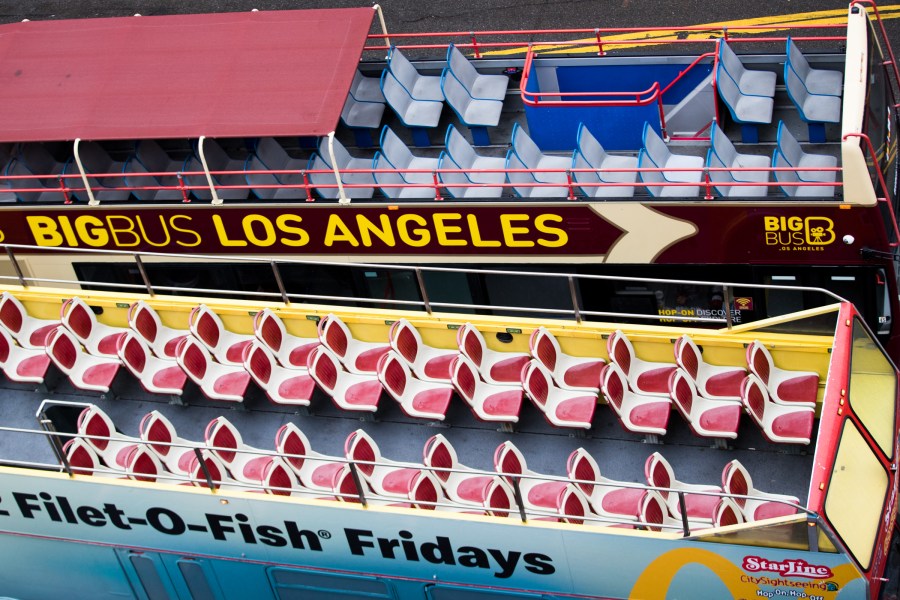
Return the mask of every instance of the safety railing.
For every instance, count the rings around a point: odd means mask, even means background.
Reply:
[[[376,467],[396,468],[396,463],[312,454],[284,453],[246,446],[222,447],[200,441],[187,443],[150,440],[124,435],[114,437],[57,430],[54,421],[47,414],[47,409],[64,406],[73,409],[90,407],[90,403],[44,400],[35,415],[42,429],[0,426],[0,434],[5,436],[28,435],[46,439],[58,463],[24,461],[0,457],[0,465],[64,473],[71,478],[99,476],[131,479],[138,485],[154,486],[158,484],[185,485],[208,490],[211,495],[226,492],[262,492],[271,497],[282,498],[290,497],[358,503],[364,506],[376,504],[424,510],[443,509],[467,513],[480,512],[486,517],[505,518],[517,516],[522,523],[537,519],[600,526],[631,526],[637,529],[678,532],[686,537],[717,526],[713,523],[692,526],[687,517],[686,495],[705,496],[736,501],[762,499],[769,503],[781,505],[815,525],[817,514],[802,505],[769,496],[759,496],[707,491],[694,491],[636,483],[586,480],[535,473],[522,474],[466,468],[434,467],[424,464],[403,463],[404,467],[430,474],[437,485],[453,472],[475,477],[497,478],[513,489],[509,506],[493,506],[486,500],[482,506],[454,501],[438,489],[436,500],[416,498],[411,492],[407,497],[379,495],[370,489],[360,471]],[[589,507],[591,502],[581,489],[598,485],[617,490],[639,490],[645,493],[674,494],[681,509],[679,519],[642,520],[640,513],[630,516],[593,512],[568,512],[562,507],[556,510],[530,505],[524,501],[521,486],[523,481],[562,484],[581,500],[580,506]],[[321,465],[339,465],[332,489],[306,487],[301,481],[289,487],[234,476],[222,462],[226,472],[217,475],[209,469],[206,453],[216,456],[218,452],[247,457],[272,457],[288,470],[292,462],[309,460]],[[111,443],[140,447],[159,458],[158,467],[152,471],[138,470],[127,464],[113,468],[103,463],[98,454],[96,467],[71,463],[63,446],[72,439],[84,440],[93,453],[95,445]],[[165,470],[164,456],[157,451],[161,447],[193,453],[197,460],[196,475]],[[354,482],[355,491],[343,491],[337,486],[345,469]]]
[[[528,193],[522,194],[517,190],[564,189],[564,193],[551,196],[534,195],[544,201],[590,199],[591,195],[583,191],[602,188],[631,188],[643,194],[638,200],[675,202],[689,200],[691,196],[654,196],[648,188],[679,188],[702,187],[704,199],[711,200],[717,198],[714,187],[767,187],[774,193],[764,196],[743,198],[748,201],[761,202],[774,196],[785,197],[793,194],[777,193],[778,188],[791,189],[804,187],[835,188],[835,194],[824,194],[817,202],[834,195],[836,200],[848,201],[839,197],[841,167],[817,168],[727,168],[702,166],[694,168],[664,168],[658,167],[594,169],[588,168],[538,169],[355,169],[209,171],[215,177],[264,175],[271,176],[287,175],[300,178],[303,182],[294,184],[274,183],[214,184],[219,193],[239,190],[246,191],[244,198],[238,201],[254,200],[254,196],[266,196],[260,191],[286,189],[297,190],[296,201],[327,202],[316,192],[328,190],[345,193],[349,190],[381,188],[383,202],[414,201],[392,197],[392,190],[431,188],[433,200],[470,201],[455,198],[447,189],[503,189],[505,196],[533,197]],[[0,175],[0,186],[7,185],[5,193],[21,195],[46,192],[59,195],[61,204],[78,203],[76,196],[86,192],[79,174],[57,175]],[[130,173],[128,178],[135,180],[167,177],[177,179],[179,185],[136,185],[103,187],[102,191],[117,191],[128,192],[138,197],[144,192],[177,191],[183,203],[218,202],[214,199],[197,200],[191,192],[209,192],[209,186],[186,183],[186,177],[204,177],[204,171]],[[715,181],[715,174],[738,174],[742,172],[769,172],[768,182]],[[477,179],[479,175],[504,173],[504,181],[497,183],[453,182],[445,181],[443,175],[464,175]],[[642,181],[641,176],[646,173],[678,174],[697,173],[696,181]],[[578,175],[593,175],[634,173],[634,182],[579,181]],[[379,175],[398,174],[429,179],[421,183],[388,183],[376,180]],[[335,173],[340,175],[369,174],[373,176],[373,183],[337,183]],[[777,174],[786,172],[803,173],[806,181],[778,181]],[[22,186],[16,182],[42,180],[58,182],[58,186]],[[91,179],[122,178],[120,173],[90,174]],[[545,181],[521,182],[511,180],[517,175],[528,175]],[[125,203],[144,204],[163,201],[130,199]],[[878,168],[876,176],[883,189],[887,189],[883,174]],[[312,182],[315,176],[330,178],[334,183]],[[808,180],[816,173],[826,177],[834,181]],[[863,137],[867,142],[871,152],[871,143],[864,134],[850,134],[844,137]],[[633,200],[633,194],[627,194],[621,199]],[[102,204],[101,200],[95,199],[94,204]],[[344,198],[345,202],[355,202],[349,198]],[[428,198],[416,197],[419,202]]]

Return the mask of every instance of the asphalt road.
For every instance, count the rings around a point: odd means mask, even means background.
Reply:
[[[847,2],[843,0],[782,0],[768,3],[731,0],[708,1],[697,4],[680,0],[411,0],[386,0],[382,5],[390,31],[418,31],[508,29],[539,29],[585,27],[662,26],[685,25],[761,17],[777,13],[790,14],[846,8]],[[299,1],[269,0],[54,0],[0,0],[0,21],[9,22],[27,18],[31,20],[88,17],[126,16],[136,13],[147,15],[248,10],[254,8],[262,10],[367,6],[366,2],[358,0],[309,0]],[[895,39],[900,40],[900,24],[896,34]]]

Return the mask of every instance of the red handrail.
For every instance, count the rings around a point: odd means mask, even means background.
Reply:
[[[872,143],[868,135],[854,132],[843,135],[842,140],[853,137],[864,140],[872,159],[872,163],[882,190],[885,196],[877,198],[878,202],[888,203],[888,211],[891,216],[891,222],[894,230],[895,242],[889,243],[889,247],[896,247],[900,246],[900,228],[897,221],[893,205],[889,197],[889,190],[885,180]]]
[[[876,3],[874,0],[853,0],[850,6],[858,6],[867,5],[871,6],[876,17],[884,44],[891,59],[883,64],[890,64],[895,76],[895,80],[900,86],[900,74],[890,41],[885,28]],[[900,104],[896,103],[896,96],[894,107],[896,108],[900,107]],[[893,87],[891,86],[892,96],[893,94]]]

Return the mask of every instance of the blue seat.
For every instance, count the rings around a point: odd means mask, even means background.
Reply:
[[[142,140],[137,143],[134,153],[125,162],[123,170],[125,174],[126,185],[135,188],[161,186],[165,186],[173,189],[133,189],[132,193],[140,200],[173,200],[183,198],[182,191],[178,188],[181,183],[175,174],[181,170],[184,161],[172,159],[155,140]],[[166,175],[154,176],[147,173],[173,173],[173,175]]]
[[[784,67],[784,73],[787,92],[789,97],[797,109],[802,120],[808,124],[810,143],[822,143],[826,142],[825,129],[825,123],[839,123],[841,115],[841,96],[815,94],[810,92],[796,70],[792,68],[791,61],[787,60]]]
[[[771,124],[774,105],[775,74],[771,72],[750,70],[744,68],[740,60],[724,40],[719,40],[719,46],[716,73],[716,86],[719,94],[729,111],[734,121],[742,125],[742,142],[747,143],[759,143],[758,124]]]
[[[836,96],[840,97],[842,93],[843,75],[841,71],[812,68],[804,55],[789,35],[786,42],[786,62],[798,77],[809,94]]]
[[[304,170],[308,164],[307,160],[292,158],[280,144],[272,137],[259,138],[255,151],[248,156],[244,163],[245,179],[247,184],[252,190],[255,196],[261,199],[298,199],[307,197],[306,190],[300,187],[284,187],[288,186],[302,186],[305,182],[300,171]],[[289,171],[297,171],[293,173],[267,173],[264,171]]]
[[[472,184],[502,184],[507,179],[503,171],[505,164],[505,158],[479,155],[464,137],[451,123],[445,136],[445,150],[439,158],[438,169],[455,169],[460,173],[438,173],[443,183]],[[456,187],[448,190],[453,197],[497,197],[502,195],[502,187]],[[487,173],[482,170],[492,170]]]
[[[380,128],[386,101],[380,87],[380,78],[366,77],[357,69],[354,73],[353,80],[341,114],[341,120],[345,125],[353,130],[358,146],[373,146],[370,130]]]
[[[780,183],[835,183],[837,171],[821,169],[835,168],[837,164],[837,158],[830,155],[814,154],[804,152],[799,143],[783,122],[779,122],[778,128],[777,145],[773,155],[772,167],[797,169],[793,171],[774,171],[776,180]],[[835,192],[835,186],[795,185],[781,186],[782,191],[789,197],[833,197]]]
[[[380,88],[385,99],[398,116],[403,124],[412,129],[415,145],[420,146],[429,146],[428,129],[438,125],[443,107],[444,96],[441,87],[441,78],[437,76],[422,76],[398,49],[393,47],[388,58],[388,68],[383,71],[380,81]]]
[[[234,171],[243,171],[247,160],[231,158],[214,139],[205,138],[203,147],[208,167],[211,172]],[[199,156],[199,150],[195,147],[194,152],[186,158],[181,170],[185,172],[202,172],[198,175],[184,176],[186,184],[197,188],[191,190],[191,194],[199,200],[212,200],[212,195],[206,175],[202,174],[203,166]],[[245,199],[250,195],[244,176],[238,174],[222,175],[210,173],[219,199]],[[223,189],[218,186],[242,186],[228,189]]]
[[[366,185],[370,187],[344,187],[344,195],[349,198],[371,198],[374,193],[375,178],[371,172],[357,173],[347,173],[343,171],[350,170],[371,169],[373,159],[367,158],[358,158],[351,156],[344,146],[335,138],[333,142],[333,149],[335,157],[335,163],[340,174],[342,185]],[[313,153],[307,166],[308,171],[314,171],[327,170],[331,173],[309,173],[308,177],[314,186],[336,186],[337,181],[333,173],[333,167],[327,147],[327,138],[323,137],[318,148],[318,152]],[[314,187],[316,193],[323,198],[330,199],[338,198],[339,191],[337,187]]]

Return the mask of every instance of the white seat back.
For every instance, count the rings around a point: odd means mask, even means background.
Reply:
[[[475,82],[479,75],[477,71],[470,62],[455,45],[450,44],[448,48],[447,61],[449,69],[466,91],[470,93],[473,89]]]
[[[473,147],[457,129],[450,123],[445,138],[446,151],[452,160],[459,168],[466,169],[472,168],[477,159],[477,155]]]
[[[722,165],[729,168],[736,166],[737,156],[737,152],[733,144],[714,120],[711,127],[711,139],[712,151],[715,156]]]
[[[408,95],[410,96],[420,75],[416,69],[402,53],[399,48],[393,47],[388,58],[388,70],[394,77],[396,82],[404,88]],[[388,102],[393,104],[389,98]],[[387,93],[385,95],[387,99]]]
[[[648,193],[652,196],[657,197],[661,195],[664,188],[660,184],[664,183],[665,180],[661,171],[639,171],[641,181],[646,184],[656,184],[646,186]],[[638,169],[650,169],[661,168],[651,158],[645,149],[641,149],[638,156]]]
[[[439,178],[442,183],[450,185],[444,188],[449,194],[455,198],[460,198],[465,197],[466,193],[469,188],[463,187],[448,187],[454,185],[465,185],[471,183],[464,173],[460,170],[460,166],[445,152],[441,152],[438,162],[438,170],[449,169],[457,169],[454,171],[439,172]]]
[[[512,137],[512,149],[523,167],[513,167],[516,168],[528,168],[532,169],[537,168],[542,158],[543,154],[536,144],[524,130],[516,123],[513,128]]]
[[[404,169],[408,168],[415,158],[407,145],[391,130],[389,126],[385,125],[382,131],[380,142],[381,152],[395,169]]]
[[[716,74],[716,86],[720,96],[727,105],[732,113],[735,114],[739,102],[742,94],[735,79],[726,71],[721,62]]]
[[[392,198],[397,198],[401,197],[403,187],[381,187],[384,186],[405,186],[406,182],[398,172],[394,168],[381,152],[377,152],[373,160],[373,167],[376,171],[374,175],[376,183],[387,197]],[[376,172],[379,170],[386,170],[383,172]]]
[[[441,88],[447,101],[454,110],[462,117],[466,114],[467,108],[472,101],[472,98],[469,91],[457,78],[453,72],[446,68],[441,75]]]
[[[803,110],[809,96],[808,92],[797,72],[788,65],[785,69],[785,81],[787,92],[801,114],[801,116],[804,120],[808,120]]]
[[[525,197],[530,197],[534,190],[533,184],[535,183],[535,179],[531,173],[509,171],[516,169],[529,169],[519,158],[516,152],[511,148],[507,153],[505,167],[508,171],[506,175],[508,182],[514,184],[513,190],[520,196]]]
[[[786,47],[787,61],[790,67],[794,71],[801,81],[806,81],[811,69],[809,64],[805,57],[790,36],[787,37]]]
[[[652,128],[648,122],[645,122],[642,138],[643,140],[643,148],[647,157],[659,168],[664,168],[669,161],[672,155],[665,143],[656,131]],[[650,167],[650,165],[645,166]]]
[[[719,41],[719,63],[731,77],[736,82],[740,81],[744,73],[745,69],[740,59],[729,46],[725,39]]]

